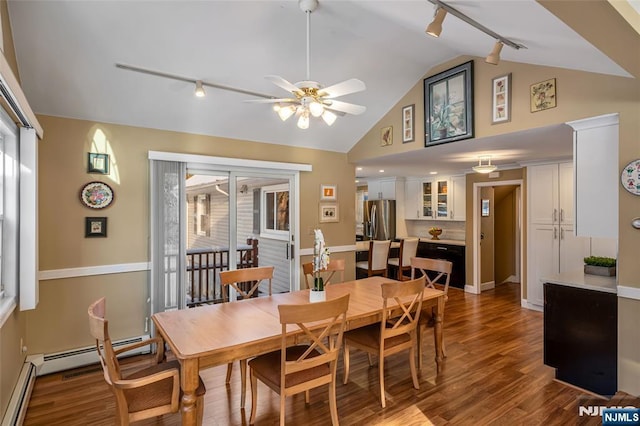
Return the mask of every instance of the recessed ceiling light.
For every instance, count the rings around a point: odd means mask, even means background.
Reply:
[[[355,183],[359,183],[360,181],[356,179],[355,182]]]
[[[361,167],[356,167],[357,172],[358,171],[362,171],[364,169]]]
[[[439,173],[437,171],[433,171],[429,173],[431,174],[429,175],[435,175]]]
[[[379,171],[380,173],[384,173],[384,169],[380,169]]]

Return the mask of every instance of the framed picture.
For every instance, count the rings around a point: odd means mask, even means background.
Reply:
[[[425,124],[425,146],[429,146],[471,138],[474,136],[473,91],[473,60],[425,79],[424,80]]]
[[[323,185],[325,184],[321,185],[321,194],[320,199],[325,201],[329,200],[336,201],[337,199],[337,186],[335,185]]]
[[[338,204],[320,204],[320,210],[319,214],[320,214],[319,222],[323,223],[334,222],[339,222],[338,209]]]
[[[88,173],[103,174],[109,174],[109,154],[92,153],[88,153],[88,160],[87,171]]]
[[[557,106],[556,91],[556,79],[552,78],[542,82],[536,83],[530,86],[530,102],[531,112],[536,112],[556,107]]]
[[[381,146],[388,146],[393,144],[393,131],[392,126],[390,126],[382,128],[381,135]]]
[[[482,199],[481,202],[481,216],[484,217],[488,217],[490,214],[490,200],[488,199]]]
[[[107,207],[114,201],[114,193],[111,187],[103,182],[95,181],[87,184],[80,190],[80,199],[85,206],[92,209],[102,209]]]
[[[403,143],[411,142],[414,141],[414,120],[415,104],[411,104],[402,108],[402,115]]]
[[[511,73],[505,75],[493,78],[492,81],[492,124],[496,124],[500,123],[509,122],[511,118]]]
[[[85,217],[85,238],[100,237],[107,237],[107,217]]]

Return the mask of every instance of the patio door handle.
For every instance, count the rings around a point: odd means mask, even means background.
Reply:
[[[290,257],[289,258],[290,244],[288,243],[286,243],[285,252],[285,257],[288,261]]]

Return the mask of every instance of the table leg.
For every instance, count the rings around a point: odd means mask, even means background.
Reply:
[[[199,367],[197,359],[189,359],[185,360],[181,360],[181,387],[183,392],[181,412],[182,418],[182,426],[188,426],[197,425],[197,410],[196,403],[197,401],[196,390],[199,384]]]
[[[442,335],[443,329],[443,315],[445,303],[444,295],[438,298],[438,299],[434,317],[434,329],[435,349],[436,355],[435,359],[437,367],[437,373],[440,373],[442,368],[443,354],[443,349],[442,345],[443,341]]]

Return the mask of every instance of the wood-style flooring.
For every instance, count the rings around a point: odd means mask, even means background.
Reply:
[[[420,373],[420,390],[413,389],[406,353],[387,358],[385,369],[387,408],[380,407],[377,362],[370,368],[366,354],[352,350],[350,382],[342,385],[342,361],[339,365],[337,391],[339,417],[341,425],[572,425],[601,424],[599,417],[578,416],[578,405],[587,401],[595,401],[602,405],[616,405],[615,401],[599,400],[583,391],[554,380],[553,369],[543,364],[543,313],[521,308],[520,285],[507,283],[476,296],[451,287],[445,313],[444,334],[447,356],[442,374],[436,375],[431,329],[423,337],[425,362]],[[99,364],[37,378],[24,425],[115,425],[115,402],[105,382]],[[248,391],[246,412],[240,409],[239,369],[236,364],[231,385],[224,385],[226,366],[200,371],[206,385],[204,425],[248,425],[251,399]],[[320,388],[311,392],[311,403],[306,405],[302,394],[288,399],[286,409],[287,425],[323,426],[331,423],[326,388]],[[279,397],[261,383],[258,392],[257,425],[273,425],[279,422]],[[140,422],[141,425],[180,425],[180,418],[179,414]],[[148,361],[148,356],[126,359],[127,368],[135,368]],[[639,407],[637,398],[631,402]]]

